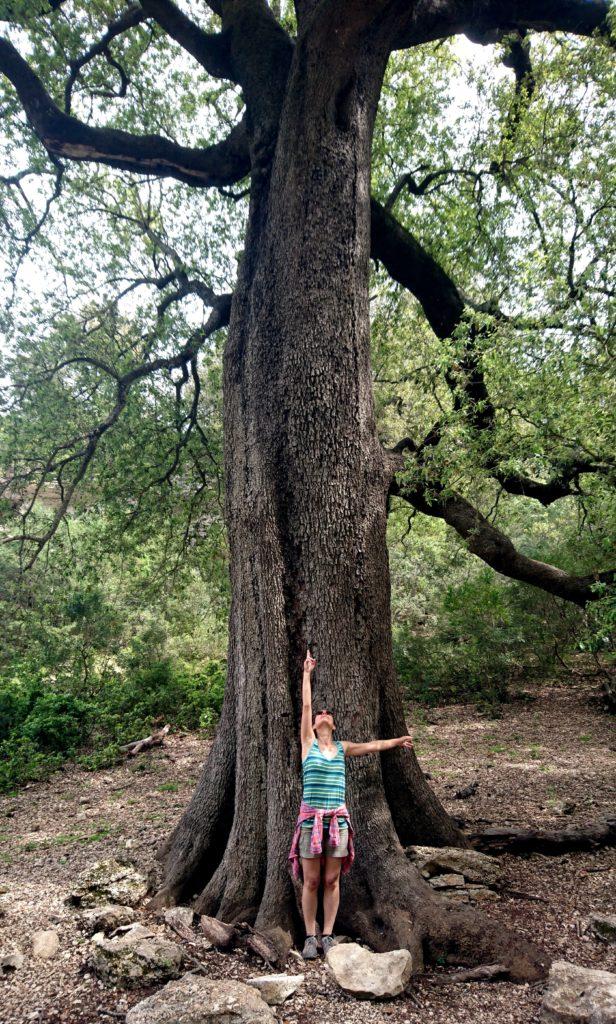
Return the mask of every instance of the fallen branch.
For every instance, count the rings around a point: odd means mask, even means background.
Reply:
[[[549,905],[549,900],[543,897],[537,895],[531,894],[503,885],[499,885],[496,890],[500,893],[514,897],[531,901],[535,901],[542,902]]]
[[[198,944],[199,938],[193,931],[179,922],[175,922],[170,920],[165,921],[166,926],[182,939],[194,945]]]
[[[474,795],[478,788],[478,782],[474,781],[465,787],[458,790],[454,794],[454,798],[461,800],[468,799]]]
[[[168,724],[161,729],[142,739],[121,746],[120,749],[125,752],[127,757],[131,758],[144,751],[154,747],[163,745],[165,736],[170,732],[170,725]]]
[[[270,966],[274,964],[285,966],[292,943],[290,934],[278,926],[260,932],[250,929],[250,933],[245,942],[246,948],[259,957]]]
[[[481,965],[471,969],[454,972],[443,975],[436,975],[431,979],[434,984],[445,985],[445,984],[475,981],[488,981],[503,977],[509,974],[509,970],[504,964],[498,964]]]
[[[611,846],[616,845],[616,818],[609,818],[598,822],[591,822],[557,831],[551,830],[508,828],[491,828],[486,830],[466,833],[473,847],[484,852],[520,854],[534,852],[556,856],[569,851]]]

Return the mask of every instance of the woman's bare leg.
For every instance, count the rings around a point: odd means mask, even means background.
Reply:
[[[318,892],[320,881],[320,857],[313,858],[301,858],[303,877],[302,900],[302,910],[307,935],[316,935],[316,914],[318,898]]]
[[[339,887],[342,858],[338,858],[326,856],[325,861],[324,894],[323,898],[324,914],[324,918],[323,935],[332,934],[335,921],[339,905],[340,895],[340,885]]]

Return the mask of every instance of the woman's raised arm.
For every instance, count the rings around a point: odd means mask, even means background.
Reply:
[[[312,743],[314,739],[314,733],[312,724],[311,675],[317,661],[312,657],[308,649],[303,668],[302,691],[302,705],[301,734],[302,752],[303,756],[307,753],[307,749]]]

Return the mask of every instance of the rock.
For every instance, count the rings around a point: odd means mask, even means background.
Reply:
[[[57,932],[53,930],[42,930],[34,933],[32,937],[32,942],[33,956],[48,959],[55,957],[59,949],[59,938]]]
[[[597,937],[609,943],[616,943],[616,915],[605,915],[597,913],[592,913],[589,920],[591,932]]]
[[[132,1007],[126,1015],[126,1024],[232,1024],[275,1024],[277,1017],[253,987],[236,981],[224,980],[211,980],[200,975],[187,974],[179,980],[171,982],[151,996]]]
[[[479,902],[496,901],[500,900],[500,895],[493,890],[484,886],[466,885],[466,891],[468,894],[471,902]]]
[[[18,952],[11,953],[5,954],[0,957],[0,975],[11,973],[22,968],[24,963],[24,958],[22,954]]]
[[[605,971],[585,968],[563,961],[555,961],[551,968],[541,1008],[540,1019],[544,1024],[616,1024],[616,974]]]
[[[447,847],[438,848],[422,846],[410,846],[405,851],[407,856],[421,872],[428,872],[430,876],[451,872],[462,874],[467,881],[488,884],[493,884],[501,877],[502,869],[497,858],[476,851]]]
[[[412,972],[412,955],[406,950],[401,949],[379,954],[365,949],[356,943],[334,945],[326,955],[326,965],[342,989],[361,998],[383,998],[395,996],[403,992]]]
[[[286,966],[289,952],[292,946],[292,938],[290,933],[279,926],[274,926],[260,931],[253,931],[246,941],[247,948],[253,953],[258,956],[268,964],[277,964],[281,966]]]
[[[455,799],[465,800],[471,797],[476,793],[479,784],[477,780],[464,787],[455,791],[454,796]]]
[[[207,940],[214,946],[221,949],[229,949],[234,942],[237,936],[236,930],[233,926],[203,914],[200,918],[200,927]]]
[[[435,888],[440,889],[462,887],[465,883],[464,875],[452,873],[445,874],[434,876],[430,879],[430,884]]]
[[[123,926],[131,924],[135,921],[135,911],[132,907],[112,904],[84,911],[81,917],[81,925],[90,936],[100,931],[108,934]]]
[[[93,950],[89,965],[99,977],[112,984],[127,988],[137,985],[165,981],[178,976],[183,958],[183,953],[180,947],[154,931],[139,924],[134,924],[123,930],[121,935],[108,938],[101,931],[92,938]]]
[[[194,941],[195,935],[192,929],[192,925],[194,917],[194,912],[191,908],[183,906],[177,906],[166,909],[164,913],[164,920],[166,924],[182,937],[188,941]]]
[[[304,982],[305,974],[293,975],[278,974],[246,979],[247,984],[257,989],[265,1001],[270,1005],[280,1005],[290,996],[296,992]]]
[[[121,863],[113,858],[95,863],[80,876],[77,885],[68,898],[69,902],[84,907],[91,908],[108,904],[117,904],[135,906],[144,898],[148,890],[147,880],[131,865]]]
[[[470,903],[470,898],[468,892],[464,889],[451,889],[447,890],[444,890],[439,894],[450,903]]]
[[[576,808],[576,803],[568,798],[564,800],[556,801],[551,808],[553,813],[558,816],[567,816],[573,814]]]

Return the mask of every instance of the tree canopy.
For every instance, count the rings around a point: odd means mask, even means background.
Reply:
[[[614,67],[606,7],[594,3],[559,5],[563,34],[541,35],[542,21],[513,15],[508,29],[473,23],[462,46],[457,25],[441,37],[392,53],[379,108],[373,151],[372,252],[375,260],[372,291],[374,383],[383,443],[400,453],[400,470],[392,486],[391,506],[442,518],[493,568],[584,605],[612,579],[614,436],[612,357],[614,329],[613,287],[608,270],[614,254],[613,110]],[[101,3],[4,3],[0,53],[3,162],[0,188],[4,306],[2,453],[5,532],[18,565],[30,566],[69,510],[102,502],[125,524],[172,515],[172,546],[196,545],[220,512],[220,334],[227,320],[250,193],[245,104],[251,87],[237,75],[215,4],[179,8],[164,0],[121,5]],[[282,59],[297,28],[292,4],[274,4],[276,42]],[[558,529],[575,540],[552,567],[545,533]],[[239,16],[258,19],[259,4],[247,5]],[[55,496],[45,504],[33,500],[46,492]]]

